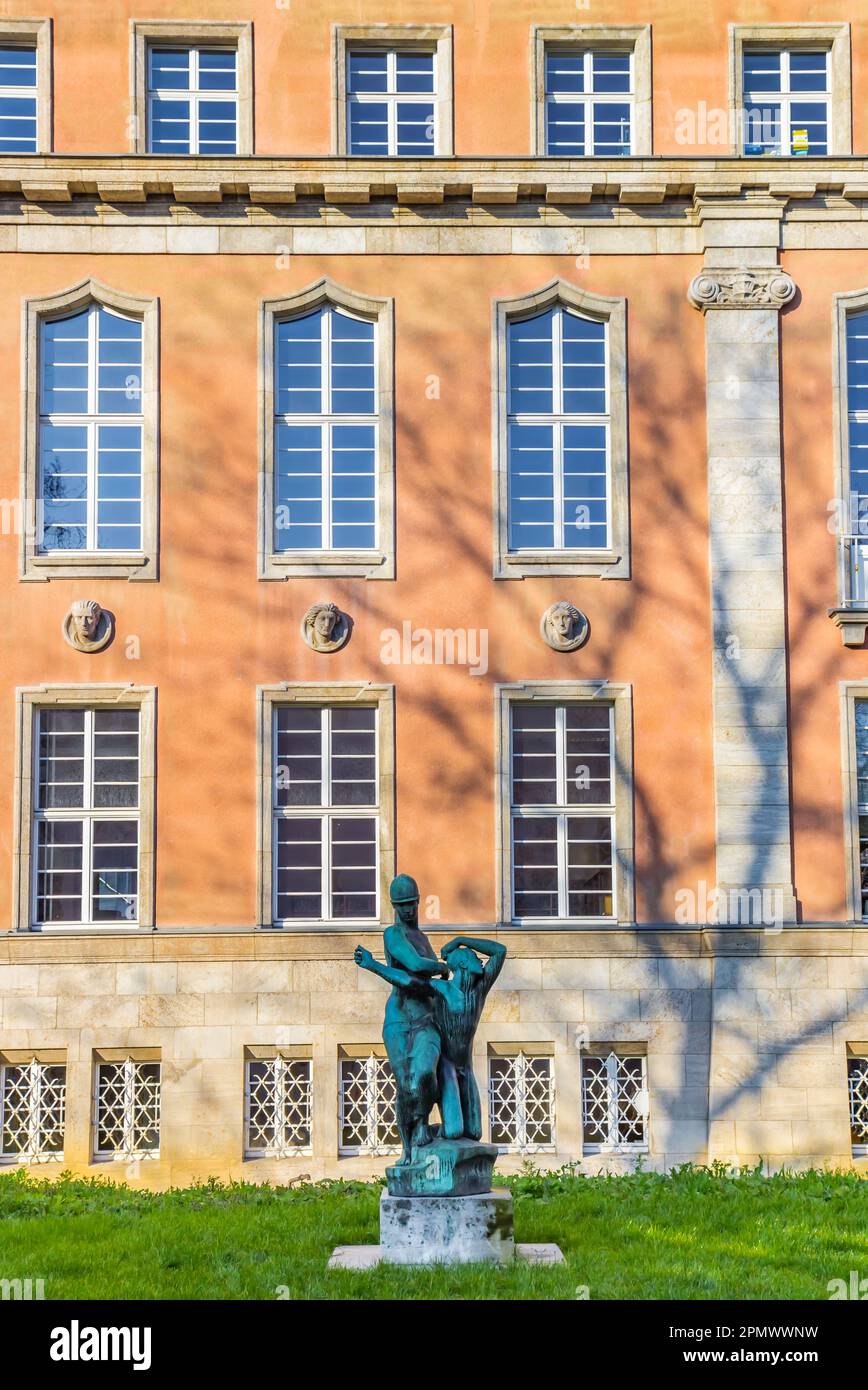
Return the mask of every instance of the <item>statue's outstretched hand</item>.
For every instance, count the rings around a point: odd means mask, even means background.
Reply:
[[[354,952],[354,959],[357,965],[363,968],[368,968],[373,961],[372,953],[360,945],[356,945]]]

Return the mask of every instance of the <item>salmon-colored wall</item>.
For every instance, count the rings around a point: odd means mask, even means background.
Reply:
[[[159,295],[161,303],[161,577],[158,583],[110,581],[19,583],[16,537],[0,537],[0,586],[7,597],[0,663],[0,767],[12,768],[14,687],[46,681],[133,681],[158,686],[157,920],[160,925],[252,924],[255,917],[255,686],[284,679],[387,680],[397,687],[397,810],[399,867],[418,876],[424,894],[439,894],[443,922],[491,921],[494,914],[494,681],[586,677],[634,683],[637,863],[639,920],[673,921],[677,889],[714,881],[703,322],[684,297],[697,257],[593,257],[590,270],[560,257],[293,257],[288,270],[266,257],[0,257],[0,419],[4,420],[0,497],[17,496],[21,296],[54,293],[89,274],[132,293]],[[258,301],[293,292],[325,274],[362,293],[394,295],[396,307],[397,581],[256,580]],[[526,292],[559,275],[606,295],[627,295],[633,580],[584,578],[495,581],[492,577],[491,302]],[[456,666],[383,666],[380,633],[407,620],[416,627],[489,629],[489,671],[483,678]],[[72,598],[93,595],[117,614],[117,638],[105,653],[84,658],[62,642],[59,624]],[[352,641],[339,655],[320,657],[303,646],[297,629],[304,610],[319,598],[335,598],[356,620]],[[592,621],[589,645],[570,657],[551,652],[538,636],[541,611],[560,597],[574,600]],[[12,777],[0,777],[0,839],[7,867],[0,875],[0,923],[9,922]],[[131,635],[141,642],[138,660],[124,654]],[[425,390],[432,375],[439,377],[439,400]]]
[[[868,115],[859,97],[868,83],[868,18],[838,0],[708,0],[701,4],[661,5],[650,0],[596,0],[582,9],[572,0],[448,0],[335,0],[327,5],[304,0],[207,0],[57,0],[42,6],[30,0],[4,0],[0,13],[15,18],[50,12],[55,21],[55,150],[60,153],[117,153],[129,150],[129,20],[170,18],[254,20],[256,153],[266,155],[322,155],[331,152],[331,23],[452,23],[454,30],[455,80],[455,152],[459,155],[527,155],[530,149],[530,29],[532,24],[652,24],[653,62],[654,152],[667,155],[726,154],[728,150],[708,141],[708,120],[714,141],[714,112],[728,109],[727,23],[838,23],[849,18],[852,27],[855,152],[868,148]],[[697,114],[697,143],[684,143],[684,111]]]

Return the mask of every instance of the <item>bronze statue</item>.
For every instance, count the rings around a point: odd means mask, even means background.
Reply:
[[[496,1148],[479,1143],[481,1132],[480,1101],[472,1067],[472,1043],[486,997],[502,969],[507,948],[491,940],[459,936],[446,943],[439,960],[418,923],[419,889],[413,878],[403,874],[391,881],[390,896],[397,920],[384,931],[385,966],[363,947],[355,947],[355,962],[393,985],[386,1009],[382,1036],[395,1078],[397,1123],[403,1145],[399,1164],[387,1171],[390,1193],[401,1195],[422,1195],[446,1191],[457,1195],[489,1190]],[[441,1125],[430,1125],[429,1118],[435,1102],[440,1110]]]

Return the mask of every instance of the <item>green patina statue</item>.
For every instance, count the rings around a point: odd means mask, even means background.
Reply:
[[[439,960],[418,923],[419,889],[413,878],[401,874],[390,884],[390,899],[396,914],[395,922],[384,931],[385,966],[359,945],[353,954],[359,966],[380,976],[393,986],[385,1011],[383,1038],[396,1083],[396,1115],[402,1146],[401,1160],[386,1173],[392,1195],[467,1194],[489,1190],[496,1148],[480,1143],[481,1129],[480,1101],[472,1067],[472,1043],[486,998],[502,968],[507,948],[491,940],[459,936],[446,943]],[[429,1118],[435,1103],[440,1111],[441,1124],[432,1126]]]

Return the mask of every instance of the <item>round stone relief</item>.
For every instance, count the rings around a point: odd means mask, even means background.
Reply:
[[[78,651],[88,653],[99,652],[109,645],[114,635],[114,619],[112,614],[102,608],[96,600],[88,599],[80,599],[73,602],[62,622],[62,634],[67,643]]]
[[[589,638],[590,625],[586,616],[572,604],[566,601],[559,601],[552,605],[543,613],[540,624],[540,633],[546,644],[554,650],[564,652],[573,651],[583,646]]]
[[[312,650],[323,653],[331,653],[339,650],[348,642],[352,626],[352,621],[349,616],[341,611],[335,603],[326,602],[312,605],[305,614],[301,623],[301,634],[305,642]]]

